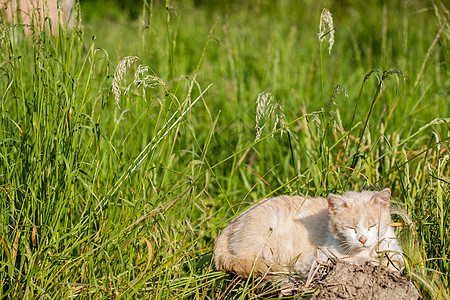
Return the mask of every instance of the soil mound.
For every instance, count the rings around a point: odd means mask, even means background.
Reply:
[[[422,297],[410,279],[401,275],[397,272],[390,272],[372,265],[368,264],[361,266],[355,265],[340,261],[334,261],[327,264],[323,264],[314,266],[309,274],[307,279],[301,278],[289,277],[289,283],[283,283],[279,296],[292,296],[292,299],[373,299],[421,299]]]

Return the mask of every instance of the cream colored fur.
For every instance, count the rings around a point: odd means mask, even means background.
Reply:
[[[21,23],[25,25],[25,33],[30,36],[30,31],[29,27],[34,23],[35,30],[40,31],[44,26],[48,26],[48,19],[50,19],[52,23],[52,32],[55,36],[57,32],[58,16],[57,0],[0,0],[0,10],[7,9],[3,12],[6,19],[11,25],[17,25],[17,15],[20,15]],[[72,27],[74,14],[73,13],[74,0],[61,0],[61,10],[60,14],[62,19],[68,22],[69,29]],[[1,18],[4,16],[0,14]]]
[[[377,264],[381,254],[389,256],[395,267],[385,257],[382,262],[391,270],[401,269],[404,265],[402,252],[390,223],[389,207],[391,190],[385,189],[380,192],[365,191],[359,192],[347,192],[342,195],[329,194],[328,199],[320,198],[306,198],[298,196],[283,196],[265,199],[238,215],[222,232],[218,238],[215,253],[215,263],[217,269],[247,277],[252,271],[257,274],[281,271],[286,272],[293,271],[304,272],[310,269],[312,263],[317,257],[320,261],[324,261],[328,258],[323,252],[316,250],[320,247],[328,250],[339,258],[358,264],[368,261]]]

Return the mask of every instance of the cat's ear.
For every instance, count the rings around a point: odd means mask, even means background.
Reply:
[[[371,202],[372,204],[376,203],[381,205],[385,207],[388,207],[390,203],[391,192],[389,188],[386,188],[376,194],[372,197]]]
[[[327,198],[329,211],[333,214],[334,214],[338,211],[344,208],[347,208],[348,206],[347,202],[346,202],[345,198],[339,195],[331,194],[329,194]]]

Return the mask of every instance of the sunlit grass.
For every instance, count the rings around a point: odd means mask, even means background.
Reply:
[[[241,280],[214,270],[212,259],[215,238],[227,221],[254,201],[277,194],[325,195],[330,192],[388,186],[399,209],[395,219],[408,260],[406,269],[427,297],[448,297],[449,234],[449,79],[448,13],[445,7],[413,2],[410,6],[369,3],[345,9],[336,6],[328,7],[334,18],[334,45],[330,53],[317,37],[320,14],[324,8],[314,3],[300,9],[286,2],[261,2],[254,5],[237,5],[211,12],[211,7],[186,4],[145,2],[143,16],[137,21],[110,22],[110,26],[76,22],[71,31],[60,27],[56,38],[43,31],[26,37],[21,26],[10,28],[2,18],[0,74],[1,127],[0,132],[0,278],[2,298],[90,298],[115,297],[151,299],[240,299],[272,296],[270,288],[258,279]],[[260,137],[255,140],[257,99],[263,92],[276,98],[278,108],[265,116],[266,126],[260,121]],[[117,79],[121,60],[129,56],[135,57]],[[273,118],[282,111],[283,121]],[[370,6],[371,16],[363,17]]]

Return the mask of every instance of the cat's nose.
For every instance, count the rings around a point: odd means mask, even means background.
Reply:
[[[363,236],[360,236],[359,241],[362,245],[366,245],[365,244],[367,241],[367,237],[366,237],[362,235]]]

